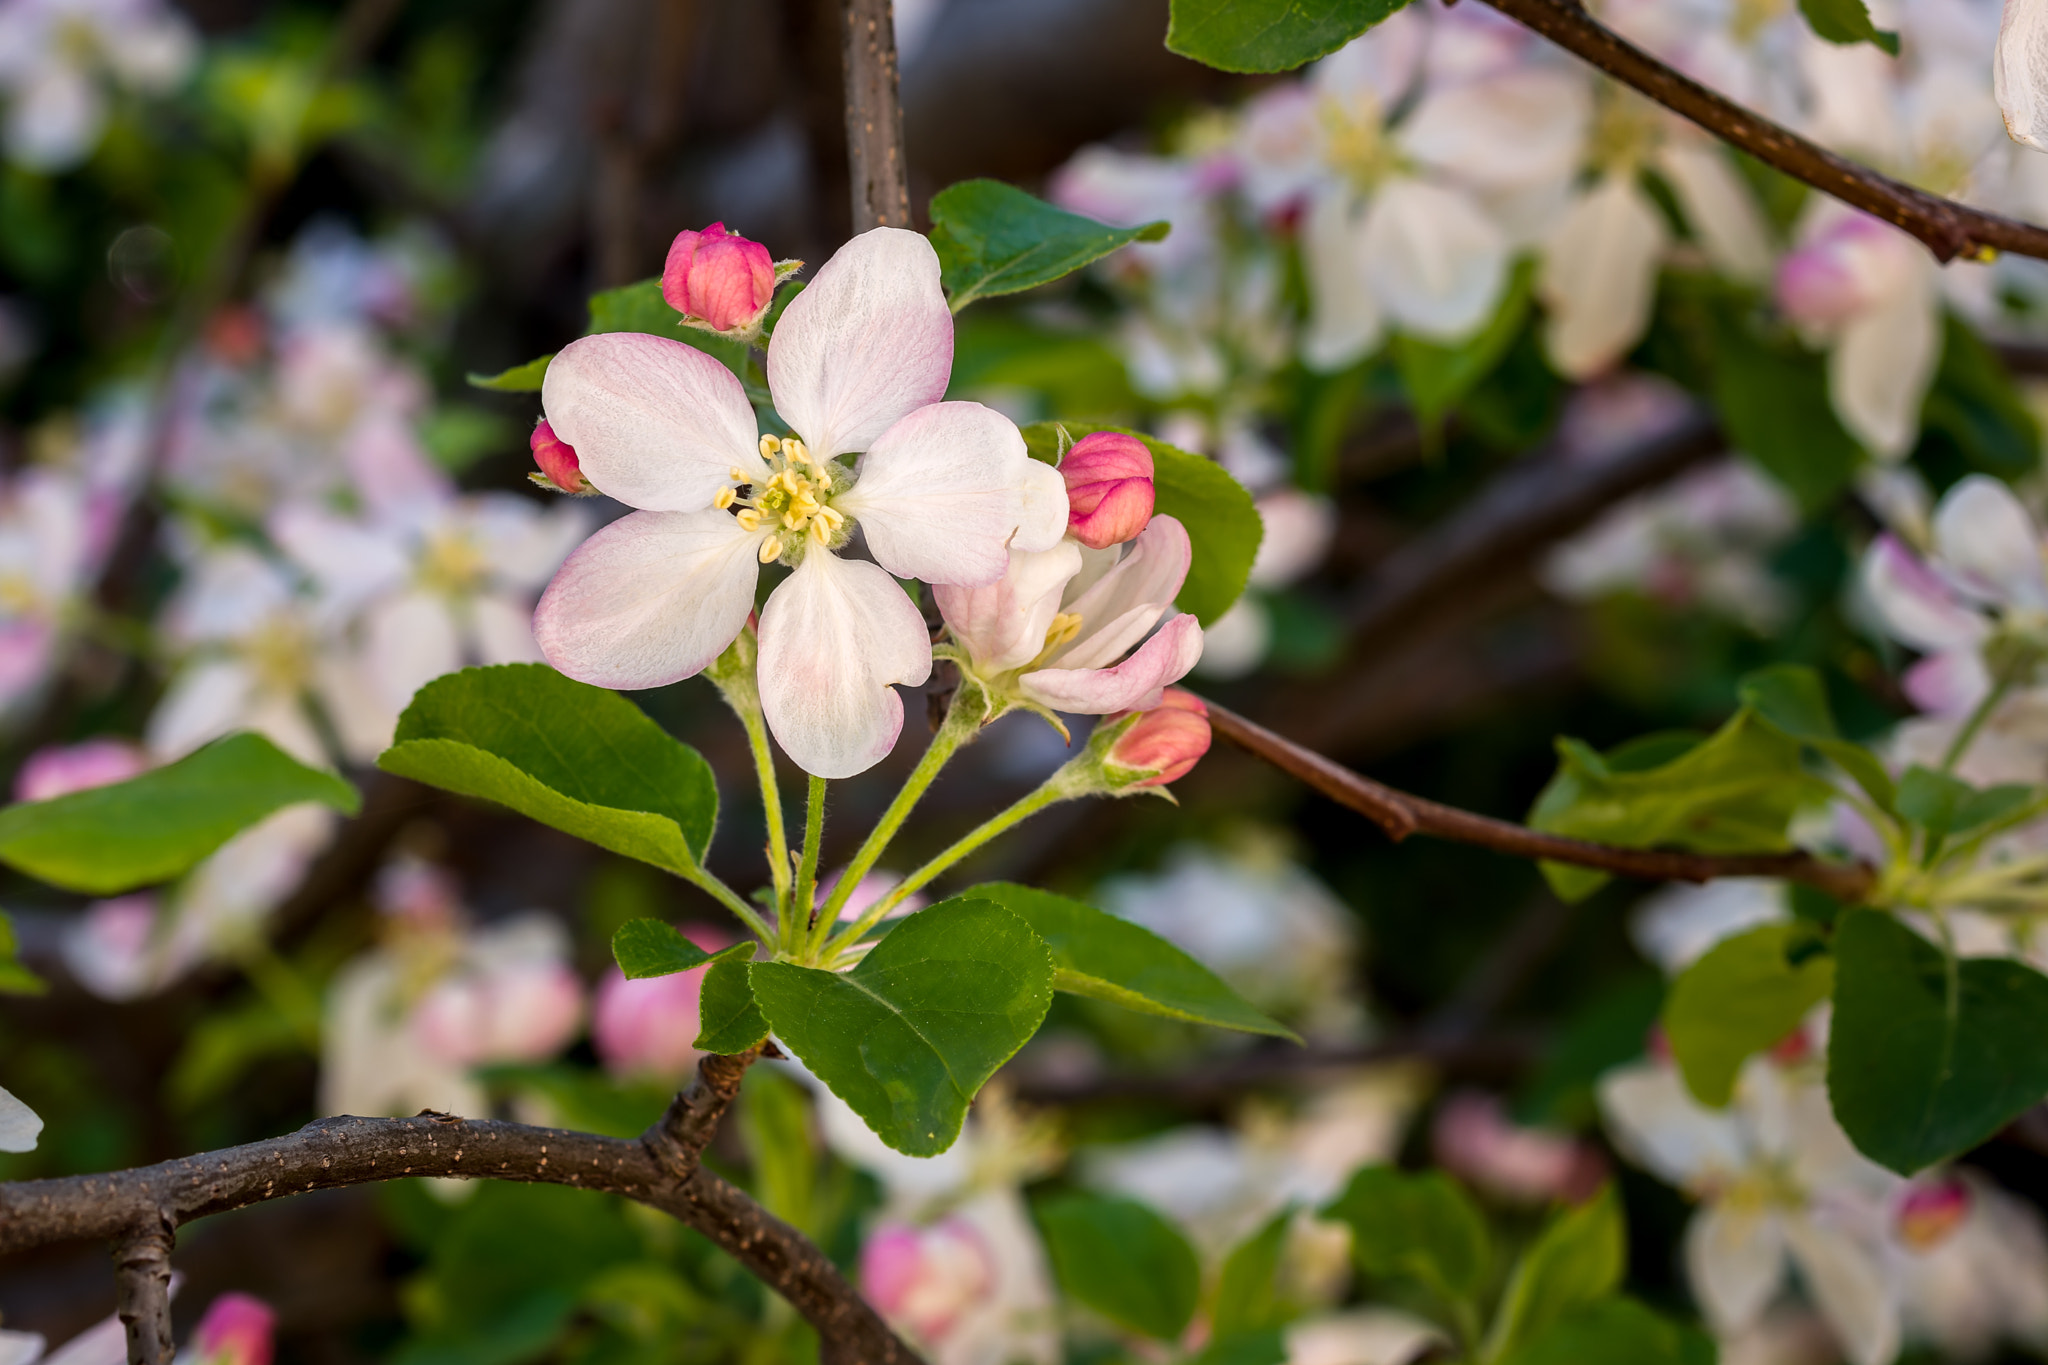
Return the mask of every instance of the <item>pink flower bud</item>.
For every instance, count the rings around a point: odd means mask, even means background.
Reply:
[[[752,328],[765,312],[774,294],[776,269],[765,246],[726,231],[722,223],[714,223],[702,231],[686,230],[678,234],[671,245],[662,274],[662,293],[667,302],[690,319],[701,322],[717,331],[729,331]]]
[[[930,1344],[942,1340],[964,1315],[988,1296],[996,1283],[993,1258],[982,1236],[974,1227],[960,1218],[948,1218],[924,1228],[898,1223],[883,1223],[863,1246],[861,1257],[862,1289],[884,1316]]]
[[[230,1293],[215,1298],[198,1324],[193,1338],[199,1365],[270,1365],[273,1357],[276,1314],[266,1303],[248,1294]]]
[[[568,966],[552,961],[523,961],[499,965],[490,970],[457,974],[438,982],[421,998],[411,1021],[418,1043],[441,1060],[460,1066],[505,1062],[538,1062],[554,1055],[573,1037],[582,1012],[582,986]]]
[[[1068,490],[1070,534],[1083,544],[1097,550],[1132,539],[1142,531],[1152,516],[1155,501],[1153,456],[1143,442],[1134,437],[1114,432],[1096,432],[1081,439],[1068,451],[1059,468]]]
[[[1595,1192],[1606,1176],[1605,1164],[1594,1149],[1563,1134],[1517,1125],[1509,1118],[1498,1098],[1466,1091],[1449,1099],[1440,1110],[1432,1131],[1432,1147],[1438,1164],[1469,1182],[1507,1199],[1536,1203],[1559,1199],[1578,1202]]]
[[[1167,688],[1157,706],[1143,714],[1142,718],[1116,741],[1106,760],[1112,766],[1153,774],[1133,785],[1141,787],[1167,784],[1180,778],[1191,770],[1211,745],[1211,730],[1204,703],[1194,695],[1179,688]]]
[[[588,496],[597,491],[582,473],[576,452],[571,445],[557,437],[548,421],[541,419],[530,436],[530,448],[540,472],[532,477],[534,482],[574,496]]]
[[[1896,1214],[1896,1230],[1900,1240],[1915,1251],[1927,1252],[1945,1242],[1968,1216],[1972,1205],[1971,1189],[1959,1178],[1949,1175],[1914,1185],[1900,1201]]]
[[[71,745],[40,749],[28,759],[16,777],[15,796],[18,801],[39,801],[128,780],[148,768],[147,758],[139,747],[125,740],[102,738]]]
[[[700,1056],[693,1044],[700,1030],[699,1003],[704,967],[659,977],[630,980],[614,968],[599,985],[592,1017],[592,1038],[597,1055],[615,1078],[646,1077],[668,1082],[680,1079]],[[703,950],[714,953],[735,941],[729,933],[714,927],[695,926],[684,935]]]
[[[1793,250],[1781,260],[1776,274],[1775,293],[1779,308],[1798,325],[1818,328],[1836,326],[1855,314],[1863,304],[1862,292],[1848,262],[1826,242]]]

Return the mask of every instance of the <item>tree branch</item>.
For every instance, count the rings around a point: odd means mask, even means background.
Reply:
[[[697,1162],[753,1055],[705,1058],[697,1079],[660,1122],[639,1139],[615,1139],[579,1132],[425,1112],[410,1119],[340,1117],[321,1120],[283,1137],[114,1173],[0,1184],[0,1254],[70,1240],[100,1239],[119,1243],[124,1305],[149,1303],[142,1278],[159,1260],[166,1269],[171,1233],[194,1219],[293,1194],[410,1177],[511,1180],[569,1185],[620,1195],[668,1213],[709,1238],[787,1300],[818,1333],[825,1365],[920,1365],[919,1357],[899,1339],[813,1243]],[[163,1353],[154,1358],[131,1354],[131,1365],[166,1365],[170,1358],[166,1318]]]
[[[1491,6],[1633,88],[1763,162],[1895,226],[1920,240],[1939,261],[1984,255],[1986,249],[2048,259],[2048,229],[1968,207],[1905,184],[1824,149],[1695,82],[1614,34],[1569,0],[1485,0]]]
[[[125,1327],[129,1365],[170,1365],[174,1353],[170,1313],[170,1255],[173,1239],[170,1229],[159,1219],[149,1219],[116,1244],[117,1316]]]
[[[1872,888],[1875,876],[1866,865],[1828,863],[1805,853],[1754,855],[1715,855],[1665,850],[1620,848],[1541,832],[1418,797],[1361,776],[1212,702],[1207,702],[1210,722],[1218,733],[1297,778],[1338,803],[1371,819],[1396,843],[1418,833],[1484,847],[1514,856],[1566,863],[1637,878],[1699,882],[1735,876],[1774,877],[1811,885],[1846,903],[1860,901]]]
[[[861,233],[878,226],[911,227],[911,217],[899,90],[899,76],[891,0],[843,0],[844,31],[843,62],[846,131],[854,233]]]

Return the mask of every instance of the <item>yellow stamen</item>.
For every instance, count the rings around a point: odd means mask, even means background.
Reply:
[[[782,554],[782,545],[780,539],[774,535],[770,535],[763,540],[759,552],[759,561],[764,565],[774,561]]]
[[[1047,631],[1045,647],[1048,651],[1057,648],[1075,639],[1079,634],[1084,619],[1079,613],[1060,613],[1054,617]]]
[[[756,509],[749,507],[736,514],[736,520],[741,529],[746,532],[751,533],[759,529],[761,518],[760,514]]]
[[[768,458],[776,454],[782,444],[778,438],[771,434],[763,434],[759,441],[759,452],[764,459]]]
[[[720,489],[714,498],[714,508],[718,510],[724,510],[732,507],[736,499],[736,490],[730,487]]]
[[[729,475],[735,483],[745,483],[749,482],[749,477],[745,471],[735,465],[729,469]]]

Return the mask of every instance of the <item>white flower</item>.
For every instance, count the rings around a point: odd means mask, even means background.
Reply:
[[[181,13],[157,0],[8,0],[0,5],[0,92],[7,97],[6,144],[12,160],[38,170],[63,170],[83,160],[98,143],[106,118],[106,96],[101,83],[107,79],[134,91],[160,93],[176,85],[193,65],[198,38]]]
[[[1784,883],[1762,878],[1724,878],[1696,886],[1679,884],[1663,888],[1644,899],[1630,917],[1630,937],[1639,950],[1669,975],[1676,976],[1720,942],[1757,927],[1790,918]]]
[[[1427,1322],[1399,1310],[1374,1307],[1303,1319],[1290,1324],[1285,1331],[1286,1365],[1409,1365],[1432,1351],[1450,1345],[1442,1331]]]
[[[44,1125],[42,1119],[24,1103],[6,1090],[0,1088],[0,1152],[24,1152],[34,1150],[39,1135]]]
[[[752,610],[759,566],[780,559],[795,565],[761,611],[759,673],[766,720],[782,746],[807,772],[839,778],[865,770],[894,747],[903,707],[891,684],[921,684],[931,669],[930,642],[920,613],[890,575],[949,585],[984,585],[1002,577],[1010,550],[1050,549],[1066,530],[1065,490],[1056,470],[1030,459],[1014,423],[980,404],[941,401],[950,375],[953,329],[932,247],[918,234],[881,227],[848,242],[783,313],[767,353],[769,388],[796,437],[757,439],[754,412],[732,371],[683,343],[630,333],[585,337],[550,364],[542,399],[554,432],[576,449],[582,470],[596,488],[640,510],[599,531],[571,556],[540,601],[534,632],[548,660],[570,677],[621,689],[659,686],[699,673],[733,641]],[[837,555],[857,522],[878,564]],[[853,470],[835,457],[866,452]]]
[[[2012,1340],[2039,1349],[2048,1344],[2048,1244],[2038,1210],[1975,1176],[1953,1176],[1969,1205],[1960,1223],[1923,1246],[1901,1218],[1892,1244],[1907,1332],[1911,1339],[1931,1341],[1956,1356],[1973,1359],[1985,1356],[2002,1340]]]
[[[1880,1252],[1884,1203],[1904,1182],[1856,1154],[1829,1111],[1825,1087],[1759,1057],[1744,1067],[1731,1108],[1709,1111],[1692,1100],[1675,1066],[1651,1063],[1622,1068],[1603,1077],[1597,1093],[1611,1135],[1622,1153],[1702,1201],[1685,1234],[1685,1264],[1694,1293],[1717,1335],[1732,1336],[1755,1324],[1782,1286],[1789,1260],[1854,1365],[1885,1365],[1896,1355],[1901,1335],[1897,1291]]]
[[[59,659],[59,648],[70,625],[70,613],[91,569],[89,502],[78,481],[54,470],[30,469],[0,487],[0,709],[15,706],[39,689]]]

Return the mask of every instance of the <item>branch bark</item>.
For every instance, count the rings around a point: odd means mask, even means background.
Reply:
[[[1485,0],[1491,6],[1633,88],[1763,162],[1895,226],[1920,240],[1940,262],[1999,250],[2048,260],[2048,229],[1968,207],[1892,179],[1823,148],[1700,85],[1609,31],[1572,0]]]
[[[860,233],[879,226],[912,227],[899,91],[899,76],[891,0],[843,0],[843,70],[849,175],[851,187],[853,232]]]
[[[173,1239],[170,1229],[159,1219],[150,1219],[116,1244],[117,1315],[125,1329],[129,1365],[170,1365],[174,1354],[170,1315],[171,1251]]]
[[[0,1253],[23,1250],[65,1240],[108,1240],[118,1244],[124,1321],[132,1301],[147,1322],[149,1285],[159,1269],[166,1290],[171,1236],[179,1226],[198,1218],[289,1195],[408,1177],[443,1177],[565,1184],[620,1195],[667,1213],[706,1236],[785,1298],[818,1331],[825,1365],[921,1365],[919,1360],[813,1243],[697,1162],[754,1055],[705,1058],[695,1082],[647,1134],[633,1140],[428,1112],[406,1119],[340,1117],[321,1120],[283,1137],[115,1173],[0,1184]],[[161,1355],[134,1355],[137,1327],[130,1322],[131,1365],[168,1365],[168,1318],[163,1316]]]
[[[1421,798],[1367,778],[1209,701],[1209,721],[1219,734],[1296,777],[1329,798],[1373,820],[1395,843],[1418,833],[1487,848],[1514,856],[1566,863],[1642,879],[1700,882],[1735,876],[1772,877],[1812,885],[1843,902],[1858,902],[1872,890],[1875,875],[1864,865],[1830,863],[1803,853],[1756,855],[1715,855],[1665,850],[1621,848],[1546,833]]]

